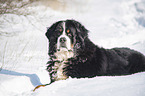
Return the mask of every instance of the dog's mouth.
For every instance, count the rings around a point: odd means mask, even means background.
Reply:
[[[63,49],[69,50],[68,49],[66,45],[66,42],[60,42],[58,47],[57,49],[59,52],[62,48]]]
[[[73,51],[72,47],[71,49],[66,46],[66,43],[61,43],[58,49],[56,50],[59,51],[65,51],[72,52]]]
[[[66,43],[60,43],[60,48],[64,48],[68,49],[66,45]]]
[[[56,50],[59,51],[65,51],[72,52],[74,50],[70,49],[66,48],[68,47],[62,47]]]

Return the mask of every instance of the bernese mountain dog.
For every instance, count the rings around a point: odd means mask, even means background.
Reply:
[[[49,73],[51,81],[49,84],[41,85],[37,86],[34,90],[42,86],[50,85],[52,83],[59,80],[64,80],[68,78],[68,77],[77,78],[91,78],[97,76],[116,76],[127,75],[139,72],[145,71],[145,56],[142,54],[136,51],[132,50],[128,48],[117,48],[107,49],[101,48],[91,42],[89,38],[88,37],[88,30],[81,24],[77,21],[73,20],[66,20],[64,21],[59,21],[55,23],[47,30],[46,35],[49,41],[49,51],[48,53],[50,57],[50,59],[47,64],[47,70]]]

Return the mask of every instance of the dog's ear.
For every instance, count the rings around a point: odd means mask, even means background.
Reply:
[[[74,46],[75,48],[73,49],[77,49],[75,50],[81,52],[85,49],[85,39],[88,38],[88,30],[80,23],[74,20],[72,20],[76,29],[77,33],[76,31],[77,36],[76,34],[76,40],[77,38],[75,45]],[[76,52],[76,53],[77,53],[78,52]]]
[[[49,38],[49,27],[46,27],[47,31],[45,34],[46,37]]]
[[[57,26],[61,21],[59,21],[55,23],[49,27],[47,27],[47,32],[45,34],[48,39],[50,38],[50,37],[54,32]]]
[[[49,39],[49,38],[51,34],[51,29],[49,29],[53,27],[48,28],[50,27],[47,27],[47,32],[45,34],[48,39]]]
[[[76,26],[75,26],[78,33],[78,35],[80,35],[84,40],[88,35],[88,30],[80,23],[76,21],[75,20],[76,25],[75,23]]]
[[[49,39],[53,31],[53,29],[55,29],[56,24],[51,25],[53,26],[47,27],[47,32],[45,34],[48,39]]]

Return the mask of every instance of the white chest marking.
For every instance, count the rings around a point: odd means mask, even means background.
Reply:
[[[67,59],[73,57],[73,55],[74,55],[72,51],[70,52],[66,49],[60,49],[60,51],[58,51],[55,53],[56,59],[57,60],[61,61],[59,64],[57,61],[54,65],[54,69],[56,72],[55,77],[54,75],[55,80],[63,80],[68,78],[69,77],[65,75],[65,72],[63,72],[63,68],[68,65],[65,64],[66,61],[67,63]]]

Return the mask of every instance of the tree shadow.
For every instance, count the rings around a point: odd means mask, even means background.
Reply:
[[[39,77],[35,74],[27,74],[13,71],[2,69],[0,72],[0,74],[3,74],[15,76],[25,76],[29,77],[31,82],[33,86],[42,85],[42,83],[40,81]]]

